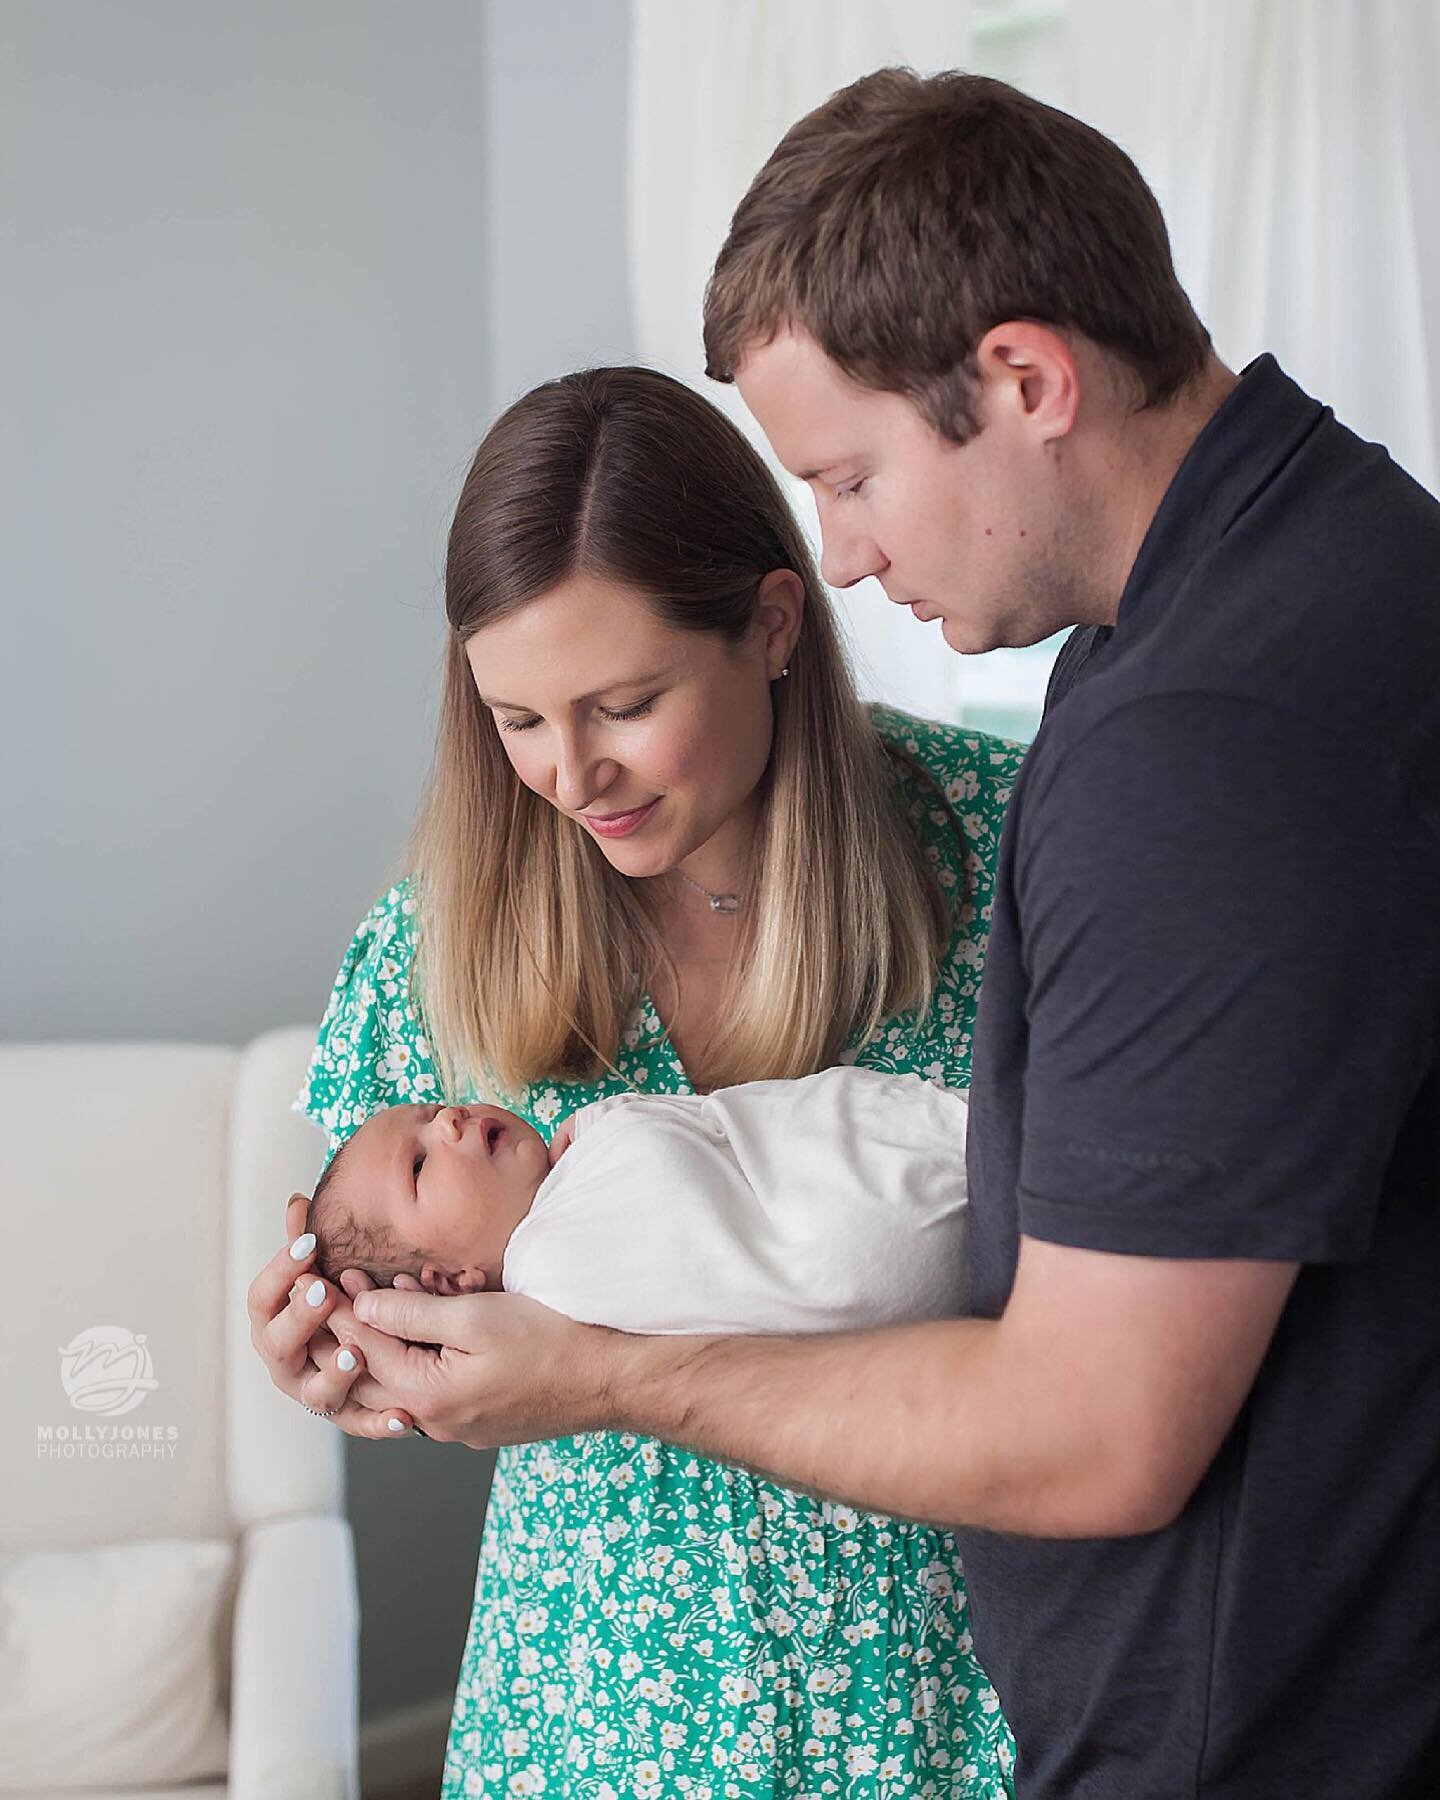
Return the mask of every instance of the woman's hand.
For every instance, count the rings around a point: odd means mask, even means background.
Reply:
[[[333,1422],[351,1436],[377,1438],[402,1435],[413,1427],[413,1417],[382,1384],[366,1372],[368,1351],[379,1336],[354,1318],[351,1297],[374,1286],[362,1271],[344,1270],[339,1289],[315,1273],[313,1241],[302,1239],[308,1205],[306,1195],[292,1195],[285,1214],[289,1241],[256,1276],[246,1295],[252,1344],[265,1363],[274,1385],[298,1403],[333,1415]],[[406,1276],[395,1279],[418,1289]],[[294,1255],[297,1242],[304,1253]]]
[[[367,1341],[369,1366],[388,1394],[429,1437],[478,1449],[534,1441],[595,1429],[617,1422],[608,1415],[610,1387],[624,1346],[635,1342],[627,1333],[577,1323],[526,1297],[503,1294],[436,1296],[424,1292],[377,1289],[357,1295],[353,1307],[361,1329],[374,1328]]]

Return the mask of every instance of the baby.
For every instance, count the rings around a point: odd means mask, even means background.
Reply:
[[[964,1276],[965,1097],[916,1078],[841,1066],[798,1080],[749,1083],[699,1096],[625,1095],[602,1100],[571,1115],[549,1146],[526,1121],[494,1105],[399,1105],[374,1114],[337,1152],[315,1189],[307,1223],[318,1239],[317,1266],[333,1280],[344,1267],[363,1268],[382,1283],[405,1271],[439,1295],[501,1290],[525,1294],[578,1320],[647,1334],[826,1331],[953,1315],[961,1308]]]

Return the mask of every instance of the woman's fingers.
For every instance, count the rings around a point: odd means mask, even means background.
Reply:
[[[352,1435],[374,1438],[408,1435],[414,1424],[410,1414],[402,1409],[384,1407],[384,1390],[364,1376],[364,1355],[352,1344],[342,1344],[336,1353],[306,1379],[301,1388],[301,1403],[316,1411],[334,1415],[333,1422]],[[368,1391],[374,1404],[367,1405],[363,1396]]]
[[[287,1228],[298,1223],[300,1230],[288,1238],[284,1246],[274,1254],[251,1283],[247,1293],[247,1308],[252,1328],[252,1339],[267,1326],[287,1302],[289,1290],[298,1275],[312,1264],[315,1250],[314,1235],[304,1232],[305,1214],[295,1206],[304,1196],[293,1196],[287,1212]]]
[[[378,1285],[364,1270],[348,1269],[341,1272],[338,1282],[351,1299],[361,1292],[375,1289]],[[393,1285],[398,1288],[421,1292],[425,1291],[419,1281],[407,1273],[399,1272],[393,1278]]]
[[[271,1369],[272,1379],[277,1379],[277,1370],[292,1379],[302,1372],[307,1354],[312,1354],[312,1343],[342,1298],[340,1291],[315,1273],[312,1268],[291,1281],[284,1306],[261,1331],[256,1347]],[[282,1381],[276,1382],[293,1394],[296,1389]],[[313,1348],[317,1361],[322,1352],[318,1343]]]
[[[344,1405],[364,1366],[363,1353],[350,1343],[341,1343],[338,1348],[326,1356],[316,1358],[316,1369],[302,1381],[299,1397],[305,1406],[321,1412],[334,1412]]]
[[[418,1434],[408,1413],[401,1411],[374,1411],[350,1402],[326,1422],[334,1425],[350,1436],[373,1440],[386,1440]]]
[[[305,1232],[310,1202],[308,1197],[302,1193],[295,1193],[290,1197],[286,1207],[286,1233],[287,1243],[293,1240]]]

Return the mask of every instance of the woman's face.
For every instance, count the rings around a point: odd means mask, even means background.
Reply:
[[[803,594],[798,576],[778,570],[765,578],[752,631],[736,646],[714,633],[681,630],[663,623],[643,596],[596,576],[578,575],[469,637],[465,648],[481,701],[490,710],[506,754],[524,784],[590,832],[613,867],[632,878],[671,871],[729,827],[749,829],[756,787],[769,759],[773,728],[771,685],[785,665],[798,633]]]

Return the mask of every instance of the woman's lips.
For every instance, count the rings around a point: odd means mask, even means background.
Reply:
[[[629,835],[645,823],[659,802],[658,797],[643,807],[624,812],[603,816],[581,813],[579,818],[595,835],[608,838],[617,838]]]

